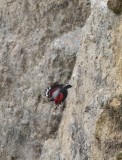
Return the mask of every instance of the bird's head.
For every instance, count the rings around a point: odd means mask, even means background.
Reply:
[[[72,87],[72,85],[68,84],[67,84],[62,88],[68,89]]]

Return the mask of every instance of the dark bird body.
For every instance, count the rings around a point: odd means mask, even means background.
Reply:
[[[64,101],[67,97],[68,93],[67,89],[73,87],[69,84],[65,85],[56,83],[55,84],[49,87],[45,90],[44,95],[49,98],[49,101],[54,101],[56,105],[58,105],[62,103],[63,101],[64,103]]]

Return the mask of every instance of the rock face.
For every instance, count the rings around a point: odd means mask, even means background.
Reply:
[[[107,0],[70,0],[55,0],[39,1],[27,0],[23,1],[7,0],[0,0],[0,78],[0,160],[91,160],[120,160],[122,156],[122,111],[122,44],[122,15],[117,15],[107,8]],[[54,111],[54,104],[48,102],[42,94],[47,85],[56,81],[65,83],[70,82],[73,87],[69,90],[69,94],[65,104],[65,108],[59,108]]]
[[[119,14],[122,12],[122,1],[120,0],[109,0],[108,3],[108,8],[112,10],[113,10],[114,13]]]

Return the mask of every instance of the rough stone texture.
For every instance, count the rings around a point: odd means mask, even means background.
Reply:
[[[48,0],[44,1],[36,0],[27,0],[23,1],[19,0],[0,0],[0,90],[0,160],[104,160],[117,160],[121,155],[122,145],[121,130],[116,138],[116,130],[112,130],[110,136],[107,135],[111,132],[108,125],[112,125],[113,120],[104,120],[109,117],[104,108],[111,98],[120,96],[122,92],[122,15],[117,15],[107,8],[107,0],[69,0]],[[69,82],[74,86],[70,90],[67,100],[63,108],[54,109],[54,103],[48,103],[42,93],[46,86],[51,83],[59,80],[64,83]],[[122,107],[119,103],[119,100],[114,99],[111,101],[112,105]],[[120,113],[120,119],[122,118]],[[99,143],[101,141],[101,147]]]
[[[122,12],[122,1],[120,0],[109,0],[107,4],[108,4],[108,8],[112,10],[113,10],[114,13],[119,14]]]
[[[103,155],[104,159],[115,158],[121,153],[122,149],[122,95],[117,95],[119,96],[113,97],[107,101],[105,105],[103,105],[104,109],[104,110],[100,116],[96,124],[95,136],[96,140],[95,143],[94,150],[93,150],[95,159],[99,159],[103,153]],[[96,153],[97,150],[97,155]],[[95,153],[94,151],[95,150]]]

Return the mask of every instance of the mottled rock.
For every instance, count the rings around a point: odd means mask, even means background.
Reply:
[[[6,0],[0,0],[0,90],[0,159],[3,160],[89,160],[109,160],[112,158],[116,158],[121,151],[116,148],[121,146],[121,140],[119,136],[121,137],[121,131],[119,131],[117,142],[114,136],[116,131],[112,131],[110,139],[105,137],[110,133],[108,123],[112,124],[113,120],[106,120],[110,115],[104,113],[105,107],[109,99],[115,95],[120,95],[122,92],[122,32],[122,16],[114,14],[107,8],[107,0],[69,0],[57,0],[38,1],[28,0],[24,1]],[[73,86],[70,91],[65,103],[62,108],[54,109],[55,105],[47,100],[42,94],[47,85],[59,80],[62,83],[70,82]],[[109,103],[118,109],[120,100],[114,99]],[[98,124],[100,117],[104,117],[104,121],[99,126]],[[103,125],[105,128],[105,132],[101,128]]]
[[[96,150],[98,151],[97,155],[95,151],[94,155],[95,159],[97,159],[103,155],[102,157],[105,159],[107,159],[115,157],[117,153],[121,151],[122,149],[122,140],[121,142],[122,136],[122,100],[122,95],[117,95],[119,96],[112,97],[109,99],[104,107],[104,111],[101,114],[96,124],[95,137],[96,138],[95,143],[95,149],[97,146],[97,149]]]
[[[120,0],[109,0],[107,4],[109,9],[113,10],[113,12],[117,13],[115,14],[120,14],[122,11],[122,1]]]

